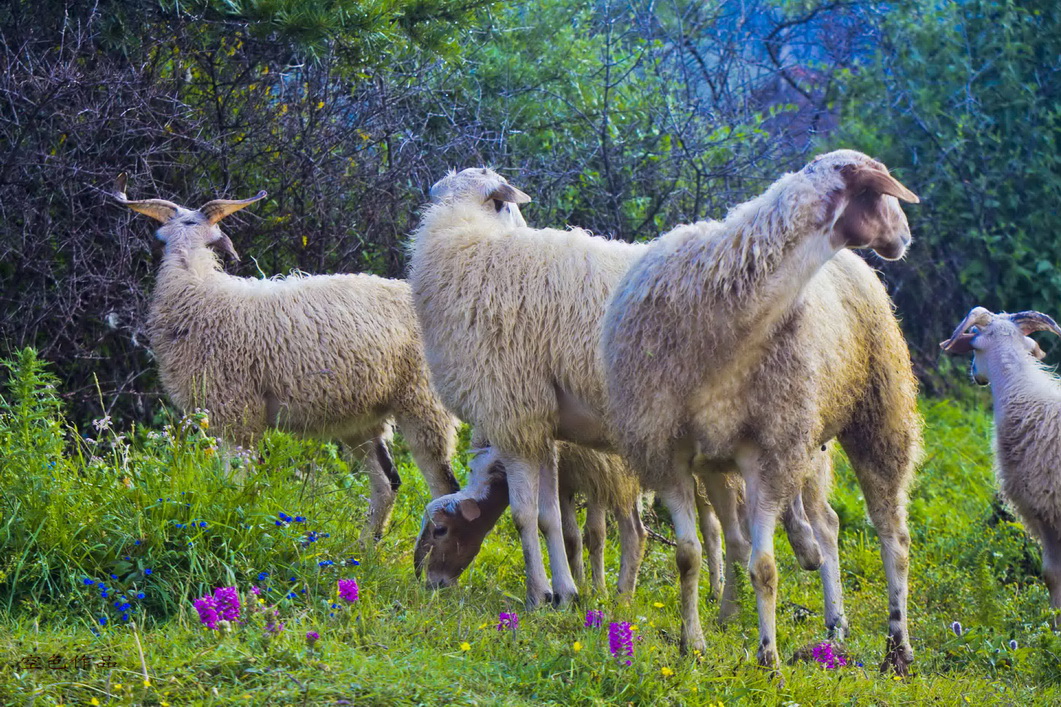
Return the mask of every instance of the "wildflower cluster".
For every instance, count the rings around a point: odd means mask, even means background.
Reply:
[[[632,658],[634,654],[632,630],[629,622],[612,622],[609,626],[609,649],[612,656],[620,659],[620,663],[627,666],[632,664]]]
[[[342,579],[338,581],[338,591],[341,598],[350,603],[357,601],[359,597],[359,588],[355,579]]]
[[[586,614],[584,626],[586,628],[598,628],[602,626],[604,616],[602,610],[588,610]]]
[[[813,656],[814,660],[820,663],[827,669],[833,670],[842,667],[846,667],[848,664],[846,657],[841,653],[836,652],[831,644],[827,642],[822,642],[813,648]]]
[[[131,620],[131,612],[138,608],[133,604],[133,600],[143,600],[147,597],[145,592],[133,586],[131,590],[119,589],[109,585],[106,580],[98,580],[87,577],[81,579],[82,586],[91,587],[99,591],[99,597],[110,601],[112,607],[119,615],[122,621],[127,622]],[[109,618],[105,614],[96,619],[100,626],[106,626]],[[112,573],[108,576],[113,581],[119,581],[119,577]],[[146,577],[151,574],[151,570],[147,568],[144,572]],[[128,598],[131,594],[133,599]]]
[[[517,613],[501,612],[499,614],[499,622],[496,628],[499,631],[510,630],[514,631],[518,628],[519,620]]]
[[[238,590],[234,587],[222,587],[214,590],[213,595],[207,595],[195,601],[194,605],[199,615],[201,623],[212,629],[216,629],[220,621],[234,622],[239,620],[241,605]]]

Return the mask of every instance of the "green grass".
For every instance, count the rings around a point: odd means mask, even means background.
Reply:
[[[404,481],[390,530],[373,549],[356,544],[367,506],[367,485],[330,445],[271,434],[262,444],[262,461],[227,463],[213,453],[208,418],[160,419],[153,430],[75,430],[62,419],[54,383],[30,352],[15,358],[0,416],[0,704],[308,704],[689,704],[1050,704],[1061,699],[1061,642],[1048,628],[1047,593],[1039,576],[1039,551],[995,497],[990,452],[991,422],[984,405],[925,400],[927,456],[911,498],[912,554],[910,616],[917,672],[905,681],[879,674],[888,609],[877,542],[852,475],[841,457],[833,503],[842,518],[841,555],[846,605],[853,634],[843,648],[864,666],[829,671],[812,662],[783,666],[784,685],[756,667],[754,597],[742,586],[742,618],[724,631],[712,623],[716,605],[705,598],[702,609],[710,650],[698,658],[680,656],[676,582],[672,548],[650,541],[636,597],[629,606],[585,590],[581,608],[524,612],[522,562],[518,538],[506,515],[455,590],[425,591],[413,578],[411,551],[428,492],[398,440],[396,455]],[[799,570],[784,538],[778,538],[780,582],[778,630],[782,659],[824,638],[818,576]],[[247,621],[224,632],[200,626],[192,601],[217,586],[239,586]],[[584,609],[603,608],[608,620],[633,622],[638,638],[632,667],[621,666],[609,656],[606,631],[583,628]],[[84,578],[104,581],[132,604],[129,621]],[[336,579],[356,576],[361,599],[334,609]],[[518,632],[496,631],[499,611],[519,612]],[[617,571],[618,549],[613,533],[606,558],[610,572]],[[252,585],[263,587],[266,602],[251,614]],[[264,630],[275,609],[285,628],[278,636]],[[667,536],[667,525],[650,513],[646,522]],[[311,629],[322,637],[312,650],[304,638]],[[83,665],[48,668],[51,657]],[[276,525],[280,512],[306,520]],[[307,531],[329,534],[306,544]],[[965,626],[960,638],[950,629],[954,620]],[[460,476],[466,473],[463,453],[456,464]],[[26,666],[36,656],[45,667]]]

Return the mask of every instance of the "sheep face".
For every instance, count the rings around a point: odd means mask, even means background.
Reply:
[[[172,202],[160,199],[129,200],[125,194],[126,176],[123,172],[117,179],[112,197],[119,203],[153,218],[162,224],[155,236],[166,245],[167,252],[177,248],[186,249],[209,247],[217,249],[229,255],[235,260],[239,259],[231,241],[216,225],[221,219],[265,197],[266,191],[260,191],[256,196],[242,200],[211,200],[197,210],[191,210]]]
[[[518,205],[532,201],[530,197],[520,190],[510,185],[504,177],[487,168],[469,168],[458,172],[452,171],[432,186],[430,196],[432,203],[466,203],[474,205],[490,216],[499,220],[508,227],[526,227],[527,225]]]
[[[886,260],[897,260],[903,256],[912,238],[907,220],[899,204],[900,200],[918,204],[918,197],[889,174],[885,165],[861,153],[851,150],[838,150],[818,157],[804,168],[803,173],[820,192],[826,195],[824,220],[833,248],[870,248]]]
[[[1004,313],[994,314],[982,307],[976,307],[970,312],[948,340],[941,343],[941,348],[951,355],[973,354],[971,373],[973,380],[980,385],[989,385],[993,376],[991,371],[993,358],[987,354],[1002,347],[1012,351],[1023,352],[1037,360],[1044,358],[1045,354],[1039,345],[1028,335],[1036,331],[1051,331],[1061,337],[1061,330],[1053,319],[1043,313],[1027,311],[1010,314]]]
[[[460,575],[476,557],[486,536],[494,526],[508,504],[508,488],[503,466],[498,462],[492,463],[487,460],[486,484],[480,487],[480,497],[472,498],[467,490],[437,498],[427,505],[414,552],[414,567],[417,578],[426,573],[426,584],[433,589],[454,585]],[[473,460],[472,475],[479,473]]]

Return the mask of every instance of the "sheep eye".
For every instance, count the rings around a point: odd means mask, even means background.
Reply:
[[[190,219],[184,219],[181,223],[184,225],[194,225],[195,221],[194,220],[189,218]]]
[[[496,212],[500,212],[504,206],[504,202],[500,200],[496,199],[493,199],[494,204]]]
[[[436,526],[433,531],[433,537],[438,538],[444,537],[448,532],[448,528],[444,526]]]

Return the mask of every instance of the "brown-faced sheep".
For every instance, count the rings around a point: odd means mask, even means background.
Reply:
[[[587,501],[585,530],[593,586],[598,592],[605,588],[604,566],[605,513],[612,509],[617,523],[622,554],[617,589],[621,593],[633,592],[644,550],[646,534],[639,512],[640,487],[632,473],[618,456],[560,441],[557,445],[557,467],[562,529],[569,563],[575,580],[580,584],[584,578],[583,546],[575,508],[575,493],[585,494]],[[425,574],[429,587],[451,586],[477,555],[484,537],[495,524],[508,504],[508,486],[505,468],[498,452],[477,435],[472,441],[477,453],[470,465],[471,471],[466,487],[458,492],[432,500],[428,505],[414,555],[417,576]]]
[[[183,409],[206,407],[225,442],[250,447],[267,428],[276,427],[304,436],[340,440],[359,452],[372,483],[369,519],[363,537],[379,536],[387,521],[400,482],[385,443],[389,420],[396,420],[434,497],[458,490],[449,462],[454,451],[456,422],[432,391],[408,284],[364,274],[293,276],[281,279],[236,278],[223,272],[215,248],[237,257],[231,241],[216,225],[222,218],[265,197],[264,192],[242,201],[214,200],[195,211],[161,199],[128,200],[121,176],[114,197],[119,203],[162,222],[156,236],[166,245],[152,298],[149,333],[164,389],[176,405]]]
[[[816,472],[823,445],[836,436],[851,460],[881,542],[889,596],[889,636],[885,662],[902,674],[912,658],[906,622],[909,535],[906,526],[906,492],[919,451],[921,422],[916,409],[916,386],[908,351],[885,290],[871,268],[846,248],[871,248],[886,260],[902,257],[911,237],[898,198],[916,203],[917,197],[892,177],[883,165],[855,151],[843,150],[820,156],[800,171],[783,176],[762,195],[733,209],[723,221],[680,226],[657,240],[627,274],[609,305],[602,336],[608,383],[609,417],[624,455],[647,487],[655,489],[669,508],[675,525],[682,603],[682,645],[688,649],[706,650],[698,613],[699,542],[696,536],[691,468],[697,456],[737,465],[745,481],[751,545],[750,571],[757,598],[760,634],[759,661],[768,667],[777,665],[775,618],[777,575],[773,554],[773,532],[779,516]]]
[[[1061,416],[1061,380],[1039,362],[1044,354],[1029,334],[1046,330],[1061,337],[1061,329],[1051,317],[1034,311],[994,314],[982,307],[975,307],[941,347],[947,352],[955,355],[973,352],[972,374],[977,383],[991,386],[994,401],[996,466],[1003,493],[1017,511],[1027,529],[1042,544],[1043,574],[1050,593],[1050,605],[1055,610],[1061,610]],[[1061,629],[1061,614],[1054,614],[1054,625]]]

